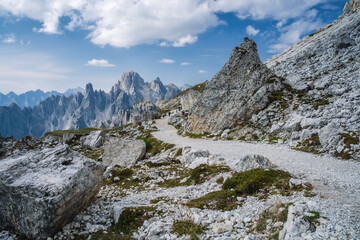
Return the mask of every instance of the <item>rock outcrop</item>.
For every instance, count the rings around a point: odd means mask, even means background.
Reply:
[[[263,109],[268,105],[269,101],[268,97],[272,92],[281,90],[282,84],[270,84],[269,79],[275,76],[261,61],[257,52],[257,47],[255,42],[251,39],[245,38],[244,43],[232,50],[229,60],[219,72],[207,83],[204,91],[191,109],[186,130],[194,133],[213,132],[236,126],[250,119],[252,115]]]
[[[259,155],[248,155],[238,160],[240,161],[236,161],[232,162],[231,168],[238,172],[250,170],[250,169],[261,168],[269,169],[277,167],[273,164],[272,164],[270,160],[263,156]]]
[[[90,204],[100,189],[102,181],[103,168],[101,164],[87,158],[76,152],[74,152],[65,145],[60,145],[55,148],[46,148],[39,151],[31,151],[24,155],[11,157],[4,159],[0,161],[0,229],[9,229],[27,237],[31,239],[42,239],[51,236],[57,232],[77,214]]]
[[[113,137],[108,139],[105,143],[104,148],[104,153],[102,157],[103,163],[106,167],[113,167],[116,165],[123,167],[130,167],[136,164],[137,161],[143,158],[146,152],[146,143],[142,140],[134,140],[118,138]]]
[[[163,85],[159,79],[157,79],[150,83],[144,82],[140,75],[134,72],[130,72],[122,74],[122,79],[115,84],[109,93],[99,90],[94,90],[92,84],[87,84],[84,95],[79,92],[75,95],[67,96],[52,96],[43,101],[38,105],[31,108],[29,107],[21,109],[14,103],[7,107],[0,107],[0,132],[4,138],[11,135],[18,138],[28,135],[36,137],[40,137],[47,132],[59,129],[78,129],[86,127],[93,127],[100,123],[118,119],[118,115],[119,111],[129,109],[143,100],[148,100],[154,103],[158,101],[171,98],[180,93],[180,89],[173,85]]]
[[[359,9],[360,1],[353,0],[346,3],[343,15],[331,24],[306,37],[283,53],[267,61],[266,65],[277,75],[286,78],[293,89],[298,92],[299,97],[294,103],[294,109],[290,109],[283,117],[278,114],[273,115],[267,126],[276,130],[279,137],[290,139],[290,145],[295,145],[299,142],[303,142],[312,137],[315,141],[319,136],[318,147],[318,152],[329,152],[337,156],[345,158],[353,157],[358,159],[360,146],[359,141],[360,135],[358,131],[360,127],[360,89],[359,78],[360,66],[359,62],[360,46],[360,13]],[[288,123],[293,123],[292,127]]]
[[[101,147],[104,144],[106,135],[104,131],[100,130],[98,131],[92,131],[89,135],[81,137],[80,140],[82,146],[92,149]]]
[[[144,100],[129,109],[123,109],[118,112],[117,115],[113,116],[111,120],[105,121],[100,122],[97,126],[97,127],[102,128],[112,128],[128,124],[129,123],[137,123],[143,121],[148,121],[160,117],[160,113],[157,111],[158,109],[156,105],[146,100]]]

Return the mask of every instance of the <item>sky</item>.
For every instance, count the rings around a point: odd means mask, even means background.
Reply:
[[[83,87],[90,82],[98,89],[108,90],[120,79],[123,72],[133,71],[138,72],[143,79],[149,82],[159,77],[164,84],[174,83],[179,86],[186,84],[194,85],[211,79],[228,60],[231,50],[242,43],[244,37],[251,37],[257,42],[260,58],[264,61],[282,52],[305,36],[331,23],[340,15],[347,0],[160,0],[0,0],[0,92],[5,93],[12,91],[19,94],[29,90],[40,89],[44,91],[54,90],[63,92],[70,88]]]

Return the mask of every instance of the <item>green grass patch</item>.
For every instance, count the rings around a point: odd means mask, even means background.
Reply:
[[[112,173],[112,177],[107,179],[104,179],[103,184],[105,185],[109,185],[114,184],[122,188],[127,189],[138,187],[138,188],[142,188],[144,187],[144,183],[148,181],[150,179],[146,177],[134,178],[133,176],[135,172],[131,169],[118,167],[116,171],[114,168],[111,172]],[[119,178],[118,182],[114,180],[115,176]]]
[[[311,137],[303,141],[298,143],[295,149],[300,151],[316,154],[320,153],[319,152],[318,150],[321,146],[321,142],[320,144],[319,136],[316,134]]]
[[[181,161],[180,160],[172,159],[170,161],[162,162],[153,162],[149,161],[144,164],[150,168],[156,168],[160,167],[173,165],[176,164],[181,164]]]
[[[232,177],[227,179],[223,184],[222,189],[224,190],[211,192],[202,197],[189,201],[186,205],[190,207],[194,207],[202,209],[206,208],[225,211],[234,209],[241,204],[237,199],[237,196],[259,195],[261,197],[266,197],[268,193],[275,188],[283,195],[289,195],[291,192],[289,181],[291,177],[289,173],[281,170],[267,170],[259,168],[237,173],[235,173]]]
[[[292,204],[286,204],[288,205],[283,204],[279,204],[277,205],[264,211],[261,215],[259,219],[256,224],[255,229],[258,232],[262,232],[266,230],[267,222],[267,220],[271,219],[273,223],[277,222],[281,222],[285,223],[287,221],[288,211],[288,207]]]
[[[202,93],[203,93],[203,92],[205,89],[207,82],[206,80],[205,82],[198,84],[192,87],[181,92],[173,98],[175,98],[180,97],[191,90],[198,91],[196,92]]]
[[[169,198],[165,196],[161,196],[163,197],[159,197],[155,199],[150,200],[151,205],[152,204],[156,204],[160,202],[161,201],[165,201],[165,202],[169,201]]]
[[[186,136],[190,138],[199,139],[205,137],[207,137],[208,133],[200,134],[187,133],[189,132],[185,133],[185,137]]]
[[[119,230],[121,232],[126,235],[130,234],[134,232],[140,227],[141,227],[144,221],[151,218],[153,216],[154,212],[156,209],[156,207],[127,207],[125,208],[124,208],[118,220],[118,222],[115,226],[115,228]]]
[[[194,208],[218,210],[227,211],[232,210],[238,207],[241,204],[237,200],[235,191],[223,190],[219,191],[211,192],[202,197],[195,199],[192,200],[186,204],[184,205],[190,206],[188,207]]]
[[[159,140],[152,136],[150,132],[147,132],[146,131],[145,136],[136,138],[138,139],[143,139],[146,144],[146,151],[147,153],[151,153],[154,156],[160,153],[164,150],[166,150],[165,151],[174,147],[175,145],[173,144],[165,143]]]
[[[227,166],[213,165],[207,165],[204,164],[200,165],[194,169],[190,170],[189,177],[185,183],[183,184],[188,185],[195,185],[203,183],[207,180],[213,175],[225,172],[229,172],[230,170],[231,169]]]
[[[289,181],[291,177],[289,173],[281,170],[276,170],[272,169],[268,170],[259,168],[237,173],[236,173],[230,178],[225,181],[223,185],[223,190],[234,190],[236,193],[236,195],[244,195],[242,196],[252,195],[256,194],[260,192],[269,192],[270,188],[274,187],[284,193],[288,192],[290,189],[289,185]]]
[[[175,179],[165,180],[166,181],[160,183],[159,185],[160,187],[171,188],[181,186],[197,185],[203,183],[212,177],[220,173],[229,172],[230,170],[231,169],[227,166],[215,165],[210,165],[202,164],[195,168],[190,170],[186,169],[181,170],[177,169],[178,174],[179,173],[180,177]],[[188,179],[184,182],[181,182],[181,181],[186,178]]]
[[[82,148],[77,150],[79,152],[83,155],[91,159],[95,160],[102,161],[100,158],[103,153],[104,153],[104,149],[103,148],[91,149]]]
[[[81,128],[83,129],[75,130],[57,130],[48,132],[42,137],[45,137],[49,135],[57,136],[58,137],[64,137],[62,136],[66,133],[71,133],[75,135],[87,135],[91,133],[89,132],[96,131],[100,130],[102,129],[94,128]]]
[[[280,137],[274,136],[269,136],[268,138],[268,142],[271,144],[277,143],[279,139],[282,139]]]
[[[311,223],[314,225],[318,225],[319,223],[318,219],[320,218],[320,213],[316,211],[309,211],[309,213],[310,213],[314,216],[306,216],[306,219]]]
[[[335,155],[335,156],[346,160],[350,159],[352,155],[348,152],[350,151],[345,151],[345,149],[346,149],[350,150],[351,146],[351,144],[353,144],[355,145],[359,143],[359,138],[356,134],[355,132],[351,132],[347,133],[340,133],[340,136],[343,137],[344,142],[345,146],[343,150],[339,153],[336,150]]]
[[[191,240],[197,240],[199,239],[198,235],[203,234],[206,228],[191,221],[176,221],[175,223],[174,221],[172,233],[176,233],[178,236],[185,235],[189,235]]]

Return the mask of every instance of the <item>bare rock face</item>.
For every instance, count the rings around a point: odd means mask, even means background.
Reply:
[[[250,169],[261,168],[270,169],[276,167],[270,160],[263,156],[259,155],[247,155],[239,160],[239,161],[234,162],[231,167],[233,169],[238,172],[250,170]]]
[[[275,76],[261,61],[257,52],[257,47],[255,42],[251,39],[245,38],[243,43],[232,50],[230,58],[221,70],[206,85],[204,92],[195,103],[190,113],[186,130],[193,133],[214,132],[236,126],[249,119],[255,114],[266,107],[269,101],[268,97],[273,91],[277,91],[281,89],[281,84],[268,84],[268,79]]]
[[[92,131],[89,135],[81,137],[80,140],[82,146],[92,149],[101,147],[104,144],[106,135],[104,131],[100,130],[98,131]]]
[[[360,0],[350,0],[352,1],[348,1],[345,5],[344,10],[343,8],[343,13],[342,17],[344,16],[351,15],[353,13],[357,12],[360,8]]]
[[[72,219],[78,213],[88,206],[92,201],[100,189],[102,182],[103,166],[87,158],[78,153],[73,151],[66,145],[61,145],[55,148],[48,148],[36,151],[30,151],[25,155],[13,157],[9,157],[0,161],[0,230],[5,229],[11,230],[21,234],[31,239],[42,239],[53,235]]]
[[[142,140],[133,140],[118,138],[113,137],[107,140],[104,147],[103,164],[107,167],[112,167],[116,165],[126,167],[130,167],[134,165],[137,161],[143,158],[146,152],[146,143]]]
[[[148,121],[160,117],[157,106],[153,103],[150,102],[146,100],[142,101],[131,108],[127,109],[123,109],[118,112],[116,116],[114,116],[111,120],[105,121],[100,122],[97,126],[97,127],[104,128],[112,128],[125,125],[131,123],[137,123],[141,121]]]

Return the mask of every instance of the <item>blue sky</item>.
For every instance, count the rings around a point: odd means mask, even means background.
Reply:
[[[298,41],[303,37],[332,22],[342,13],[346,0],[236,0],[121,0],[0,0],[0,92],[5,93],[12,91],[19,93],[35,89],[64,91],[79,86],[83,87],[90,81],[95,87],[108,91],[121,76],[122,72],[136,71],[147,81],[151,81],[158,77],[165,83],[174,83],[179,86],[186,84],[196,84],[210,79],[217,73],[227,60],[232,48],[240,44],[245,36],[249,36],[257,42],[260,56],[263,61],[272,57]]]

